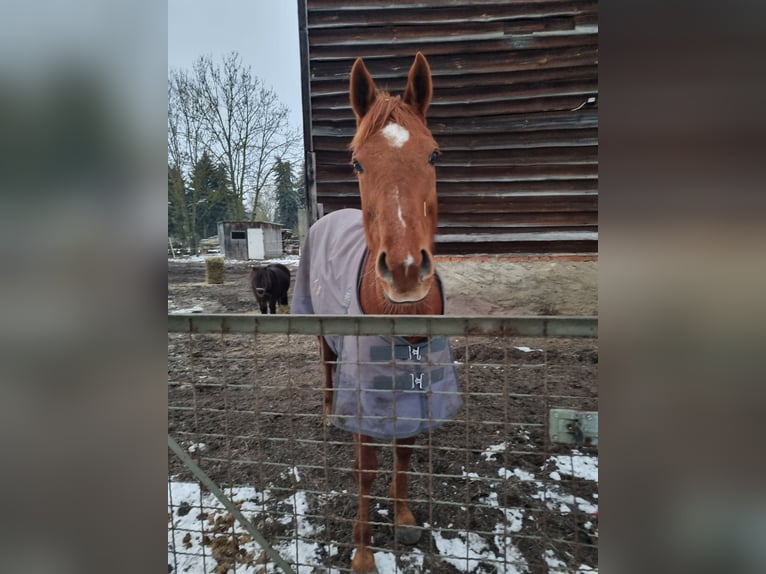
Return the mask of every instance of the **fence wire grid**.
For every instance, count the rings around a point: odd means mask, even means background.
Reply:
[[[409,503],[423,532],[419,542],[411,547],[397,542],[393,525],[393,505],[389,495],[393,464],[392,440],[377,439],[379,465],[370,500],[374,555],[379,573],[597,573],[598,553],[598,452],[595,444],[566,445],[551,441],[549,430],[551,408],[598,411],[597,377],[598,361],[596,318],[329,317],[229,315],[169,316],[168,351],[168,436],[181,452],[169,454],[168,505],[168,564],[172,573],[281,572],[348,573],[354,548],[352,529],[359,501],[352,474],[354,452],[353,435],[332,425],[324,413],[324,371],[319,359],[318,334],[364,335],[384,332],[393,344],[403,335],[447,335],[463,407],[454,419],[417,437],[409,473]],[[216,489],[190,470],[195,464],[234,504],[226,506],[216,496]],[[405,359],[391,346],[395,362]]]

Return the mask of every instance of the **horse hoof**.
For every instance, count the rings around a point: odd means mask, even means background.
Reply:
[[[410,545],[416,544],[421,539],[422,530],[419,528],[411,526],[399,526],[396,530],[396,538],[399,543]]]

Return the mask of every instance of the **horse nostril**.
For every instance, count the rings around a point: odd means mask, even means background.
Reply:
[[[421,281],[425,280],[432,272],[432,262],[431,257],[426,250],[421,250],[421,255],[422,259],[419,276]]]
[[[386,259],[386,252],[381,252],[378,257],[376,269],[379,276],[388,281],[392,281],[393,277],[392,273],[388,266]]]
[[[265,293],[265,289],[263,288],[256,288],[256,293],[259,295],[263,295]]]

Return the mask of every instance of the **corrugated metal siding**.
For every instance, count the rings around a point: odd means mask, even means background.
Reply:
[[[305,143],[310,162],[307,181],[309,200],[321,204],[325,213],[346,207],[359,207],[358,190],[347,147],[355,131],[355,120],[348,101],[349,71],[356,57],[363,57],[379,88],[401,95],[414,55],[420,49],[427,57],[433,74],[434,98],[428,113],[429,125],[443,153],[438,164],[439,226],[437,254],[589,252],[597,251],[598,2],[545,0],[516,2],[435,0],[393,2],[336,0],[299,0],[303,70]]]

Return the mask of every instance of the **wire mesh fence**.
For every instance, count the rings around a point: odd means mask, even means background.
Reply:
[[[379,465],[369,501],[376,564],[380,573],[533,572],[568,573],[597,572],[598,516],[597,446],[581,439],[577,445],[551,441],[551,409],[564,408],[579,412],[598,411],[596,320],[591,318],[331,317],[222,315],[169,317],[168,352],[169,439],[192,464],[172,452],[169,458],[168,505],[168,559],[170,572],[349,572],[354,545],[352,530],[358,504],[353,475],[354,445],[352,435],[330,423],[324,412],[324,381],[317,334],[384,335],[435,335],[448,336],[463,407],[454,419],[417,437],[410,466],[409,503],[424,534],[414,546],[397,542],[389,493],[393,467],[392,440],[377,439]],[[235,505],[225,507],[209,484],[189,469],[195,464]]]

